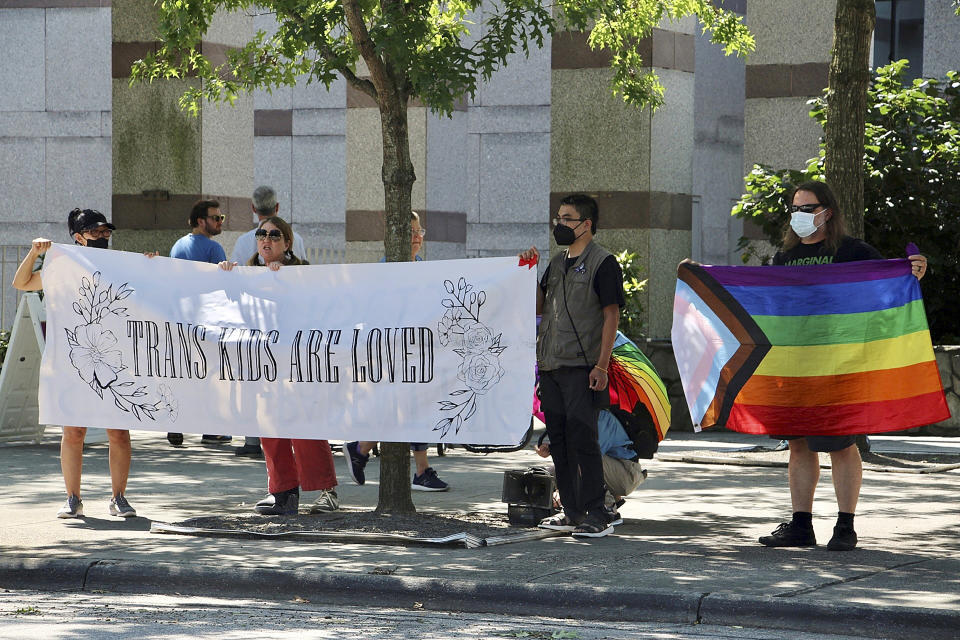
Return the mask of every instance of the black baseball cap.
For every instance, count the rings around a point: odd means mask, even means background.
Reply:
[[[91,209],[80,209],[78,208],[71,211],[68,217],[68,224],[71,233],[81,233],[84,231],[100,227],[105,226],[112,230],[116,229],[115,225],[107,221],[106,217],[101,212]]]

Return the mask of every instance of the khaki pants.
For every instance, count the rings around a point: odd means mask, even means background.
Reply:
[[[616,497],[625,497],[634,491],[645,479],[642,473],[640,463],[606,456],[602,456],[603,472],[603,479],[607,489],[604,502],[606,507],[613,507]]]

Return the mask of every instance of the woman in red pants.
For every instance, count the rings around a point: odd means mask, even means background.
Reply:
[[[339,499],[335,490],[337,484],[332,453],[327,440],[277,438],[261,437],[261,443],[267,466],[269,496],[255,505],[255,512],[266,515],[292,515],[298,512],[300,491],[320,491],[319,495],[310,507],[310,513],[331,512],[339,509]],[[308,264],[292,253],[293,232],[290,225],[276,215],[262,221],[256,233],[257,252],[247,262],[247,266],[264,266],[277,271],[282,265],[297,265]],[[223,270],[232,270],[236,263],[224,261],[218,264]]]

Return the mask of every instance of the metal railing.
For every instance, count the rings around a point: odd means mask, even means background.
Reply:
[[[311,264],[315,265],[322,264],[341,264],[345,262],[346,253],[345,249],[337,248],[330,248],[308,247],[304,258]]]

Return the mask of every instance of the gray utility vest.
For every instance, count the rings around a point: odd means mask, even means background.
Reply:
[[[601,264],[611,253],[591,241],[568,271],[564,268],[567,255],[566,249],[554,256],[549,263],[549,271],[541,322],[537,338],[537,356],[539,369],[547,371],[565,367],[592,366],[597,363],[600,352],[603,323],[602,307],[593,286],[594,277]]]

